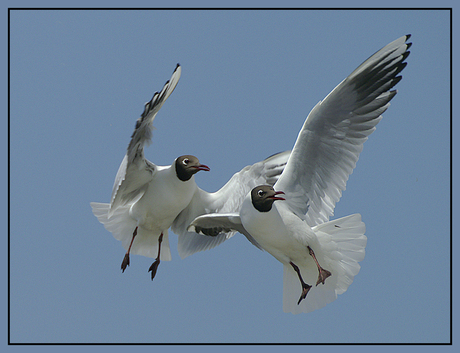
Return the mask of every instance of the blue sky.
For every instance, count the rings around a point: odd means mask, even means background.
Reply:
[[[10,12],[10,134],[10,222],[10,337],[12,343],[236,343],[443,343],[449,341],[450,293],[449,229],[450,35],[448,11],[337,11],[20,11]],[[282,265],[267,253],[261,252],[239,234],[216,248],[181,260],[177,253],[177,236],[170,232],[173,262],[162,262],[153,283],[147,270],[153,259],[132,255],[130,267],[122,275],[120,266],[125,250],[91,213],[90,201],[109,202],[113,181],[144,103],[168,80],[177,62],[182,65],[182,77],[177,87],[156,118],[152,145],[145,150],[147,158],[159,165],[169,164],[180,154],[193,154],[212,169],[195,177],[199,187],[215,192],[237,171],[276,152],[290,149],[310,109],[371,54],[395,39],[410,32],[413,45],[397,94],[376,131],[370,137],[336,209],[334,218],[360,212],[367,228],[368,245],[360,273],[346,293],[324,308],[308,314],[291,315],[282,312]]]

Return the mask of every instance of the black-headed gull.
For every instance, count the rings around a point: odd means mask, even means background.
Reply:
[[[335,300],[338,294],[345,292],[360,269],[358,262],[364,259],[366,242],[365,227],[360,215],[356,214],[330,221],[336,203],[345,189],[348,178],[355,166],[364,143],[375,128],[396,92],[393,88],[401,79],[400,73],[406,65],[404,61],[409,54],[410,43],[406,43],[410,35],[395,40],[370,57],[337,86],[328,96],[314,107],[308,116],[299,134],[285,169],[274,186],[262,185],[255,187],[247,195],[238,213],[202,215],[191,223],[189,230],[202,234],[213,235],[223,231],[234,230],[246,235],[250,241],[271,254],[284,265],[283,284],[283,311],[293,313],[308,312],[318,309]]]
[[[123,273],[129,264],[130,254],[136,254],[156,258],[150,269],[152,281],[156,273],[160,260],[171,260],[171,256],[168,237],[168,229],[172,226],[173,231],[179,235],[179,253],[183,258],[195,252],[212,248],[232,236],[231,232],[212,238],[187,232],[187,226],[197,216],[210,212],[233,212],[239,209],[246,193],[260,182],[274,185],[285,165],[290,152],[280,153],[246,168],[235,174],[224,187],[214,193],[208,193],[197,187],[193,175],[201,170],[209,171],[209,167],[200,163],[195,156],[187,155],[178,157],[170,166],[158,166],[144,158],[144,147],[150,143],[153,129],[152,123],[159,110],[175,88],[180,78],[181,68],[178,64],[171,77],[160,92],[156,92],[151,100],[145,104],[145,109],[137,123],[125,156],[116,175],[110,203],[91,203],[94,215],[116,239],[121,241],[126,251],[121,267]]]

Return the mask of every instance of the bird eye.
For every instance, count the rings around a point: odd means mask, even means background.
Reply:
[[[263,190],[259,190],[257,193],[259,197],[261,197],[265,194]]]
[[[187,159],[186,157],[183,161],[184,166],[185,165],[188,165],[189,161],[188,157]]]

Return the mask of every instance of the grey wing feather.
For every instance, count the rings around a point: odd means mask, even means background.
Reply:
[[[238,232],[246,236],[246,237],[253,245],[262,250],[264,250],[251,235],[246,230],[242,224],[238,213],[218,214],[214,213],[197,217],[190,225],[187,230],[207,237],[213,237],[230,232]]]
[[[234,174],[232,177],[221,189],[214,193],[210,193],[198,188],[188,207],[182,211],[173,223],[172,227],[172,231],[179,236],[178,245],[179,255],[184,258],[196,252],[210,249],[220,244],[234,235],[235,231],[221,233],[214,237],[205,236],[194,232],[188,232],[187,228],[196,217],[206,214],[213,213],[236,213],[238,212],[245,197],[253,187],[263,184],[274,185],[281,174],[289,157],[290,151],[286,151],[269,157],[265,160],[246,167],[239,172]]]
[[[342,192],[346,187],[346,183],[355,166],[364,143],[382,118],[381,114],[389,107],[389,102],[396,94],[396,90],[391,90],[402,78],[398,75],[406,66],[405,60],[408,56],[411,43],[406,43],[410,35],[400,38],[389,44],[370,57],[337,86],[326,98],[315,106],[308,116],[298,136],[289,160],[283,173],[275,185],[275,190],[286,192],[286,199],[292,211],[305,220],[311,226],[325,222],[333,215],[336,202],[340,199]]]
[[[143,156],[143,147],[151,142],[153,125],[152,124],[158,112],[164,103],[174,90],[180,78],[181,72],[181,67],[178,63],[172,75],[170,80],[167,81],[161,91],[155,93],[149,102],[145,103],[144,110],[137,122],[129,144],[127,152],[128,158],[128,163],[132,163],[134,159]]]
[[[127,152],[118,170],[113,187],[109,213],[109,218],[116,208],[138,199],[142,196],[153,177],[156,170],[156,166],[144,158],[144,148],[151,140],[153,126],[152,124],[155,117],[166,100],[174,90],[179,80],[181,73],[181,68],[178,63],[170,80],[168,80],[161,91],[155,93],[150,101],[145,104],[144,110],[137,122],[128,147]]]

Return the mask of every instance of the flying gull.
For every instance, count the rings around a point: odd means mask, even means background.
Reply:
[[[230,230],[241,232],[254,244],[268,252],[283,264],[283,311],[292,313],[309,312],[318,309],[335,300],[338,294],[344,293],[360,270],[359,262],[364,259],[366,242],[365,227],[360,215],[356,214],[330,221],[336,203],[345,189],[348,178],[355,166],[364,143],[375,128],[397,92],[392,89],[402,78],[399,74],[405,67],[411,43],[406,43],[410,34],[393,41],[366,60],[311,110],[298,136],[286,166],[275,185],[259,185],[248,193],[238,213],[201,215],[191,223],[189,230],[209,236]]]
[[[260,183],[274,184],[283,170],[290,152],[279,153],[253,165],[247,166],[237,173],[217,192],[209,193],[199,188],[195,182],[194,175],[200,171],[210,171],[209,167],[200,163],[197,157],[189,155],[179,156],[170,166],[159,166],[144,158],[144,147],[151,142],[153,122],[159,110],[175,88],[181,75],[181,67],[178,63],[171,77],[160,92],[156,92],[150,101],[146,103],[143,113],[137,121],[132,137],[115,179],[110,203],[91,203],[94,215],[116,239],[121,241],[126,252],[121,265],[123,273],[130,264],[130,253],[156,258],[149,269],[153,281],[160,261],[171,260],[168,233],[170,227],[179,237],[178,245],[179,255],[183,258],[196,252],[213,248],[232,236],[234,232],[223,233],[213,238],[188,232],[186,228],[195,217],[210,212],[236,212],[240,207],[247,192]]]

